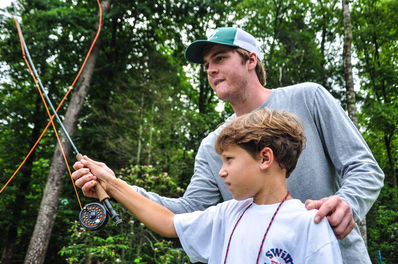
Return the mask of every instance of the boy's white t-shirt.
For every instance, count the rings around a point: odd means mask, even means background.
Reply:
[[[315,210],[308,211],[300,200],[293,199],[284,202],[276,216],[269,230],[260,255],[259,263],[270,264],[302,264],[309,263],[313,264],[320,263],[325,264],[330,263],[337,264],[342,263],[341,254],[337,240],[325,217],[318,225],[314,223]],[[252,198],[241,201],[231,200],[208,208],[204,211],[175,215],[174,222],[176,231],[183,247],[192,262],[201,262],[219,264],[224,262],[226,250],[231,233],[238,219],[246,208],[252,203]],[[258,205],[253,203],[243,216],[236,228],[232,237],[227,260],[228,264],[256,263],[257,258],[263,237],[273,215],[279,204],[265,205]]]

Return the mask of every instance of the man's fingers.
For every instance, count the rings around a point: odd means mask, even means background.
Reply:
[[[335,234],[338,239],[342,239],[349,234],[354,227],[355,226],[355,222],[353,218],[352,212],[350,208],[347,203],[341,202],[337,204],[336,208],[333,213],[329,216],[327,216],[327,218]]]
[[[328,198],[324,198],[320,200],[311,200],[309,199],[305,201],[305,205],[308,210],[317,209],[319,209],[322,205],[324,202],[328,200]]]
[[[321,207],[322,202],[319,200],[306,200],[305,203],[306,208],[309,210],[315,209],[319,209],[320,205]]]
[[[348,217],[344,217],[336,226],[332,226],[332,223],[331,225],[334,233],[338,239],[342,239],[349,234],[354,227],[355,225],[355,223],[352,217],[346,216]],[[331,223],[333,216],[328,216],[329,223]]]
[[[305,205],[307,209],[307,210],[318,209],[322,206],[323,202],[322,200],[307,200],[305,201]],[[319,223],[322,220],[323,216],[321,215],[319,215],[319,211],[318,211],[314,219],[315,223]]]
[[[342,239],[346,236],[351,232],[355,225],[352,212],[350,206],[346,203],[338,196],[332,196],[318,200],[306,200],[305,205],[308,210],[314,209],[318,209],[318,210],[314,218],[314,223],[319,223],[326,216],[329,223],[338,239]]]
[[[338,202],[335,198],[335,196],[324,198],[320,200],[307,200],[305,203],[307,209],[309,210],[314,209],[318,209],[318,211],[316,214],[314,219],[315,223],[319,223],[323,218],[324,217],[329,215],[333,213],[335,208],[336,208]]]
[[[352,219],[352,214],[349,206],[341,201],[337,200],[332,200],[329,204],[328,202],[329,207],[327,207],[324,211],[329,210],[329,214],[328,218],[329,224],[333,227],[337,227],[341,225],[340,229],[345,229],[345,228],[348,224],[349,220]]]
[[[333,230],[336,236],[339,240],[344,239],[352,230],[355,226],[355,221],[352,219],[348,224],[344,230],[340,232],[340,230]]]

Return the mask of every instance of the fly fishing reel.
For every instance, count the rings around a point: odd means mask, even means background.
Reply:
[[[102,200],[102,204],[100,203],[91,203],[86,205],[81,211],[79,215],[79,220],[82,226],[88,229],[93,231],[98,230],[105,226],[108,220],[109,216],[115,221],[116,225],[122,223],[122,220],[113,208],[108,198]]]
[[[82,226],[90,230],[97,230],[102,228],[107,223],[108,219],[108,214],[105,208],[102,204],[98,203],[91,203],[84,206],[84,208],[80,211],[79,218],[80,222]]]

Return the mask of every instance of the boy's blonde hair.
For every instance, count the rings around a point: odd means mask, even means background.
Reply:
[[[260,152],[264,147],[268,147],[272,149],[276,161],[282,169],[286,169],[286,177],[289,177],[291,173],[296,166],[298,158],[305,146],[306,139],[303,128],[297,117],[290,113],[273,110],[266,108],[265,108],[240,116],[229,123],[222,131],[216,140],[215,147],[216,152],[220,154],[227,148],[232,145],[236,145],[246,150],[253,158],[257,159]]]

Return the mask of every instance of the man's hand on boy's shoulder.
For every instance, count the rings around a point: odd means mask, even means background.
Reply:
[[[347,236],[351,232],[355,225],[352,212],[350,206],[339,197],[337,196],[329,196],[331,197],[324,198],[320,200],[306,200],[305,205],[308,210],[315,209],[319,209],[314,219],[315,222],[318,223],[326,216],[330,225],[332,228],[337,238],[341,240]]]

